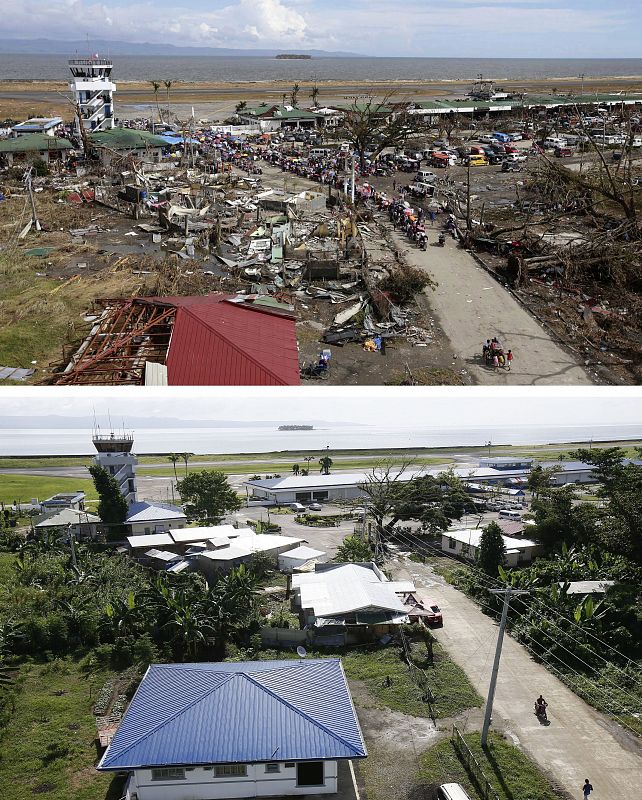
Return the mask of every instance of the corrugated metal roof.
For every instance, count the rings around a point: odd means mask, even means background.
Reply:
[[[44,516],[36,523],[35,527],[40,528],[83,524],[91,524],[100,523],[100,518],[93,514],[83,511],[79,511],[74,509],[64,508],[58,511],[48,514]]]
[[[174,544],[172,538],[166,533],[160,534],[138,535],[127,536],[127,541],[132,549],[148,548],[166,546],[170,546]]]
[[[283,553],[282,553],[280,557],[286,559],[286,558],[299,560],[304,559],[308,560],[325,555],[325,551],[319,551],[307,546],[303,545]]]
[[[0,141],[0,152],[34,152],[49,151],[68,150],[73,149],[73,144],[66,139],[52,136],[42,133],[30,133],[19,137]]]
[[[267,309],[245,304],[226,302],[227,296],[219,294],[202,297],[180,298],[159,298],[158,302],[167,302],[178,307],[167,357],[168,379],[170,385],[296,385],[300,383],[295,321]]]
[[[338,617],[358,611],[395,611],[405,615],[406,608],[395,592],[394,586],[382,581],[372,567],[354,564],[345,564],[313,573],[293,576],[292,585],[300,594],[300,606],[305,609],[311,609],[315,617]]]
[[[144,501],[140,501],[131,504],[128,511],[126,520],[127,524],[150,521],[158,521],[174,519],[186,519],[186,516],[182,509],[174,505],[161,503],[152,503]]]
[[[365,757],[367,753],[341,663],[337,658],[316,660],[197,664],[151,665],[144,677],[112,741],[98,766],[102,770],[118,770],[157,766],[264,762],[280,760],[346,759]]]
[[[144,377],[145,385],[162,386],[168,385],[167,367],[165,365],[153,362],[146,362]]]

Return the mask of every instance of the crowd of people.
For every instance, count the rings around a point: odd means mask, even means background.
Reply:
[[[482,348],[482,355],[487,366],[491,366],[496,371],[502,368],[510,371],[512,365],[513,357],[512,350],[509,349],[505,351],[498,339],[494,337],[491,339],[487,339]]]

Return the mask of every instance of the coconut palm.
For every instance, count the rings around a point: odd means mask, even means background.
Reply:
[[[310,98],[311,96],[313,106],[316,107],[319,94],[319,89],[317,85],[315,84],[312,88],[310,94]]]
[[[162,122],[161,112],[160,110],[158,94],[161,85],[159,81],[152,80],[148,82],[153,87],[154,97],[156,103],[159,122]]]
[[[167,122],[169,125],[170,119],[170,90],[173,82],[170,80],[164,80],[163,83],[165,87],[166,91],[167,107]]]
[[[298,96],[300,89],[300,85],[297,83],[295,83],[292,90],[291,95],[292,106],[296,108],[298,97]]]
[[[185,474],[187,477],[188,473],[188,462],[191,457],[194,456],[194,453],[186,452],[179,454],[181,459],[184,461],[185,467]]]
[[[173,465],[175,480],[178,481],[176,466],[177,462],[181,459],[181,455],[174,453],[170,453],[167,458]]]

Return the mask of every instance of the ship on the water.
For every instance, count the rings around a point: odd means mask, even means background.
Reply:
[[[279,431],[291,431],[314,430],[314,425],[299,425],[291,424],[289,425],[280,425],[278,428]]]

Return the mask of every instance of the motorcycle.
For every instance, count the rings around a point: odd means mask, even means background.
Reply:
[[[546,712],[547,703],[540,703],[536,701],[534,705],[535,714],[539,721],[544,723],[548,722],[547,711]]]

